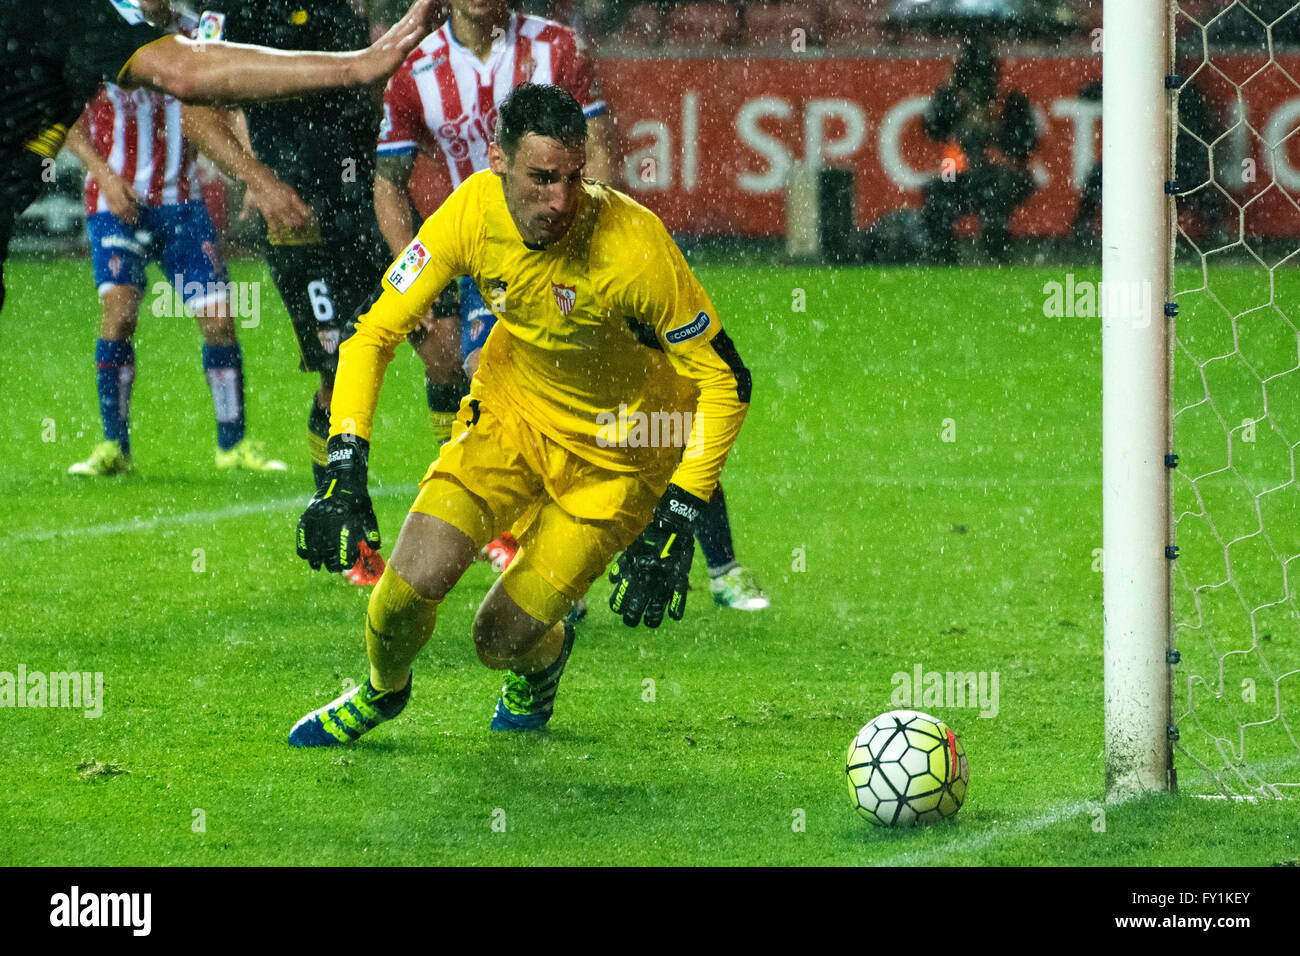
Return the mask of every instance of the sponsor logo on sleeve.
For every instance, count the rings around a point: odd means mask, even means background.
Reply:
[[[137,0],[110,0],[111,4],[127,23],[134,25],[146,22]]]
[[[696,337],[705,332],[711,326],[711,318],[707,312],[701,310],[690,323],[668,331],[664,336],[666,342],[671,345],[677,345]]]
[[[429,253],[417,237],[407,247],[389,270],[386,277],[388,282],[400,293],[404,293],[410,288],[429,260]]]
[[[204,11],[200,17],[198,27],[195,34],[195,39],[202,41],[220,41],[223,37],[226,14],[210,11]]]

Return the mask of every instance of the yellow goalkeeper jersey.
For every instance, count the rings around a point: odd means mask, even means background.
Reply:
[[[662,462],[664,454],[680,458],[672,481],[702,499],[709,499],[749,406],[750,379],[709,298],[657,216],[622,193],[592,181],[585,181],[573,224],[563,238],[540,250],[526,246],[508,211],[500,178],[487,170],[469,177],[428,220],[383,276],[381,293],[342,346],[331,411],[331,435],[350,430],[369,440],[382,376],[398,345],[416,326],[448,283],[463,274],[472,277],[498,320],[484,346],[470,395],[523,420],[578,457],[614,472],[637,472]]]

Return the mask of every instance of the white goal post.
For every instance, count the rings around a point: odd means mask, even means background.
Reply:
[[[1172,514],[1167,457],[1171,452],[1169,384],[1170,345],[1163,304],[1168,300],[1172,196],[1168,195],[1172,130],[1166,77],[1170,74],[1170,0],[1105,0],[1103,11],[1103,323],[1103,505],[1105,769],[1107,798],[1119,799],[1148,791],[1173,789],[1171,725],[1171,576]],[[1146,310],[1131,307],[1145,301]]]
[[[1103,508],[1105,773],[1108,799],[1183,789],[1197,795],[1254,800],[1300,794],[1300,268],[1300,0],[1106,0],[1104,7],[1103,120]]]

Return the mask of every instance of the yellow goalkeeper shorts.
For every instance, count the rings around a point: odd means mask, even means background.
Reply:
[[[645,527],[672,474],[665,465],[664,474],[616,473],[587,462],[514,415],[496,415],[486,402],[467,398],[462,404],[451,437],[425,475],[411,511],[443,519],[468,536],[478,549],[518,522],[525,525],[519,538],[520,550],[502,577],[502,585],[516,604],[537,620],[549,623],[559,619],[604,571],[613,556],[628,546]]]

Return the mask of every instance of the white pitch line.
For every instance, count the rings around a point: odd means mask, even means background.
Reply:
[[[281,512],[304,507],[311,496],[304,494],[299,496],[253,501],[221,508],[162,514],[116,522],[24,532],[0,538],[0,548],[71,538],[96,537],[151,530],[161,527],[180,526],[209,523],[256,514]],[[403,485],[378,489],[371,492],[371,498],[385,498],[405,495],[414,498],[416,487]]]
[[[913,488],[986,489],[1010,493],[1019,489],[1053,488],[1096,489],[1099,493],[1102,485],[1100,474],[1095,477],[1077,477],[1057,476],[1045,478],[1019,477],[996,478],[976,476],[933,476],[858,474],[849,475],[823,475],[816,478],[818,486],[863,486]],[[790,479],[777,470],[765,476],[751,475],[747,480],[755,484],[780,485]]]
[[[957,859],[958,855],[982,849],[995,841],[1005,838],[1008,834],[1018,836],[1033,833],[1059,823],[1067,822],[1099,808],[1109,809],[1117,804],[1098,801],[1075,801],[1027,819],[988,826],[979,832],[963,838],[957,838],[936,846],[920,850],[910,850],[874,863],[877,866],[911,866],[944,863],[956,865],[969,865],[965,860]]]

